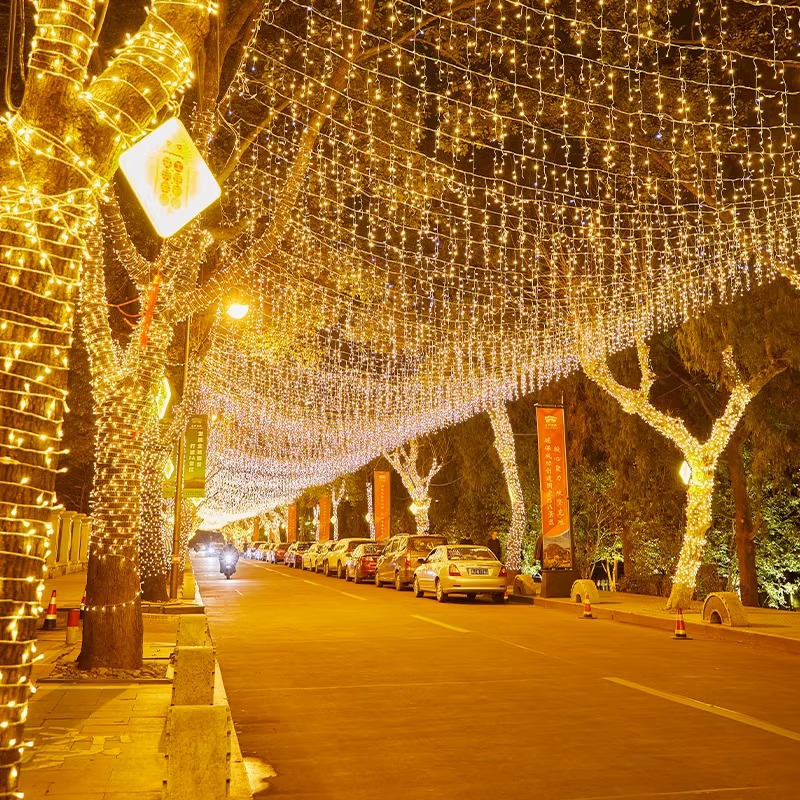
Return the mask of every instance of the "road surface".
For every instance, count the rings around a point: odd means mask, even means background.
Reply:
[[[444,605],[389,588],[380,589],[243,559],[233,580],[225,581],[215,559],[195,557],[195,565],[243,755],[269,763],[276,772],[264,797],[316,800],[646,800],[781,800],[800,797],[800,660],[795,656],[733,644],[701,640],[675,641],[665,632],[580,617],[523,605],[503,605],[454,599]]]

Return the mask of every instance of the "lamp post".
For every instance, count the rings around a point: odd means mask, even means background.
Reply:
[[[174,522],[169,587],[169,593],[170,599],[177,599],[182,570],[180,569],[181,555],[181,541],[183,487],[185,456],[185,430],[179,435],[176,463]],[[182,402],[185,397],[188,379],[189,361],[189,351],[192,315],[186,318],[186,324],[183,361],[183,377]],[[249,303],[238,297],[230,301],[226,309],[227,316],[239,321],[249,312]]]

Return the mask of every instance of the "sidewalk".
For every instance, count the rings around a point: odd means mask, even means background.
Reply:
[[[763,608],[746,608],[745,612],[749,623],[749,627],[730,627],[705,623],[702,619],[702,601],[693,601],[691,608],[683,611],[687,633],[691,637],[735,642],[800,654],[800,613]],[[672,631],[675,626],[675,613],[663,610],[667,598],[618,592],[600,591],[600,602],[592,606],[593,617]],[[541,598],[537,595],[534,600],[534,605],[540,608],[559,610],[578,615],[582,608],[568,598]]]
[[[31,700],[25,736],[34,743],[23,761],[20,789],[31,800],[160,800],[166,774],[166,723],[171,700],[172,686],[167,679],[131,682],[108,681],[50,682],[48,676],[59,657],[71,660],[77,657],[81,645],[65,645],[65,623],[60,619],[57,631],[39,631],[38,651],[46,657],[33,670],[38,690]],[[145,660],[167,663],[176,641],[178,617],[160,614],[144,614]],[[54,587],[60,605],[78,607],[85,584],[85,572],[60,576],[47,582],[46,600]],[[250,800],[252,795],[235,732],[231,727],[231,769],[230,796],[233,800]],[[224,694],[220,673],[217,669],[216,690]]]

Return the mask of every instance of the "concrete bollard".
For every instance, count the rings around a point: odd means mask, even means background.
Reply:
[[[230,753],[231,749],[229,709],[226,705],[206,706],[185,705],[170,708],[167,726],[167,776],[164,782],[163,800],[224,800],[229,796],[230,778]]]
[[[181,615],[178,621],[178,628],[176,645],[179,647],[192,646],[207,646],[211,645],[210,635],[205,615]]]
[[[594,581],[586,579],[581,579],[574,582],[571,589],[571,598],[573,602],[580,603],[585,603],[588,598],[589,603],[596,604],[600,602],[600,596]]]
[[[172,695],[172,705],[212,705],[214,698],[214,687],[215,655],[212,646],[182,646],[175,649],[175,660]]]
[[[732,627],[745,627],[749,625],[745,610],[737,594],[732,592],[719,592],[708,595],[703,604],[702,615],[703,621],[712,624],[720,624]]]
[[[187,563],[187,567],[184,572],[181,587],[181,593],[183,601],[194,602],[196,590],[196,582],[194,574],[190,564]]]

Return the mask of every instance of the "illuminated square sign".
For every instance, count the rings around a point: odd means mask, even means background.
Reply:
[[[181,121],[173,117],[132,146],[120,156],[120,167],[158,235],[165,238],[173,235],[220,197],[220,187]]]

